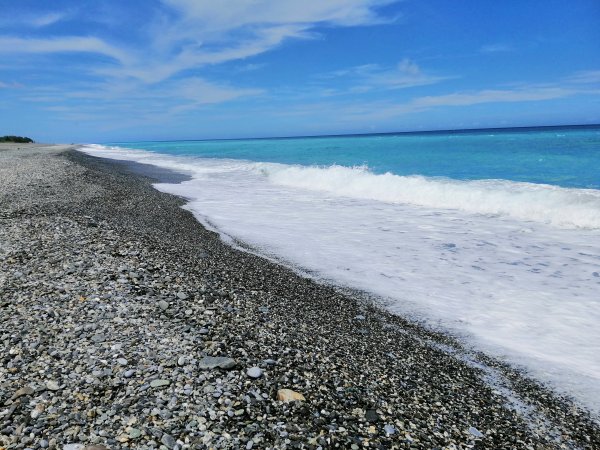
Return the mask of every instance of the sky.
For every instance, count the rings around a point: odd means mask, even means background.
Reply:
[[[600,123],[600,0],[589,0],[231,0],[0,0],[0,134],[27,135],[40,142],[99,142],[287,136],[523,126]]]

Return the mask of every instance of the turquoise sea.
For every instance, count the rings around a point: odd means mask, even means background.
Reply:
[[[326,166],[334,164],[345,166],[367,166],[373,172],[379,174],[389,172],[400,175],[421,175],[431,177],[447,177],[462,180],[489,179],[501,179],[572,187],[600,189],[600,126],[515,128],[501,129],[472,130],[342,136],[230,140],[135,142],[119,142],[106,144],[125,148],[142,149],[174,155],[198,156],[208,158],[227,158],[276,163]]]

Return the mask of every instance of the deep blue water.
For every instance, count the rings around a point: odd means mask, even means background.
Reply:
[[[400,175],[419,175],[467,180],[484,179],[500,179],[548,184],[568,187],[600,189],[600,125],[589,127],[551,127],[524,129],[467,130],[458,132],[412,133],[375,135],[230,140],[135,142],[115,142],[108,145],[148,150],[168,154],[294,164],[328,166],[334,164],[346,166],[367,166],[375,173],[389,172]]]

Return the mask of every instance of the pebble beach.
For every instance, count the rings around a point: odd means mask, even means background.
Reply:
[[[186,200],[154,190],[152,182],[185,180],[184,175],[141,165],[112,162],[80,153],[75,146],[0,144],[0,448],[5,449],[256,449],[595,449],[600,448],[599,420],[567,397],[561,396],[512,367],[462,345],[458,340],[387,312],[366,297],[313,281],[269,260],[225,245],[217,234],[204,228],[183,206]]]

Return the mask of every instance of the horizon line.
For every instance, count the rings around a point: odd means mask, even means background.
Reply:
[[[217,141],[266,140],[286,139],[317,138],[354,137],[379,136],[408,135],[433,134],[481,132],[514,130],[519,131],[529,131],[537,129],[580,128],[589,128],[600,127],[600,123],[594,124],[573,124],[551,125],[539,125],[508,127],[495,127],[473,128],[425,130],[421,131],[403,131],[368,133],[346,133],[334,134],[312,135],[297,135],[253,137],[227,138],[176,139],[117,141],[104,142],[103,144],[110,143],[160,142],[194,142]]]

